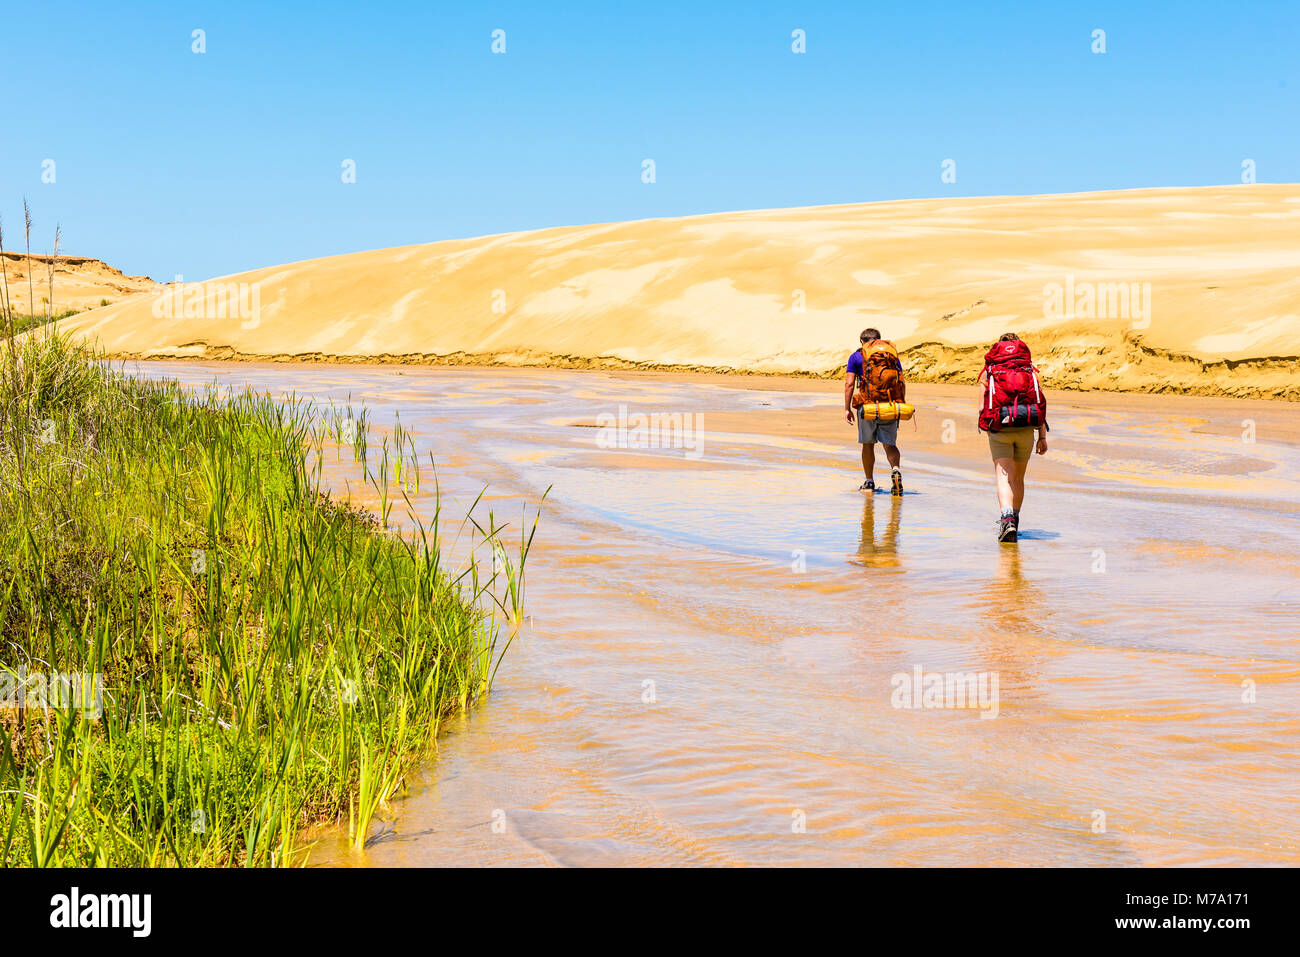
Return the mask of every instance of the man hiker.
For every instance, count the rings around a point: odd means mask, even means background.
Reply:
[[[981,387],[980,429],[988,433],[991,456],[994,464],[1000,510],[998,537],[1000,542],[1016,543],[1025,488],[1024,481],[1031,454],[1034,448],[1040,456],[1048,451],[1046,403],[1028,346],[1015,333],[1006,333],[986,352],[984,368],[978,380]],[[1035,447],[1034,437],[1035,429],[1038,436]]]
[[[902,496],[903,488],[900,466],[901,457],[897,444],[898,419],[877,419],[874,413],[868,414],[869,404],[905,401],[905,387],[900,359],[892,343],[882,339],[877,329],[867,328],[860,335],[861,348],[853,352],[848,359],[844,390],[844,405],[847,423],[854,424],[856,408],[857,440],[862,446],[861,457],[865,480],[858,490],[875,493],[873,474],[875,459],[874,445],[878,441],[882,445],[891,468],[891,490],[893,495]]]

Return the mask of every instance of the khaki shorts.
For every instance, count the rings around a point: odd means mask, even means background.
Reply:
[[[988,435],[991,457],[995,461],[1001,458],[1010,458],[1019,463],[1029,461],[1036,443],[1034,427],[1006,429],[996,432],[989,431]]]

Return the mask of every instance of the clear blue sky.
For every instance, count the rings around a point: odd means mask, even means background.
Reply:
[[[67,251],[97,256],[128,272],[193,279],[316,256],[528,228],[729,210],[951,195],[1013,194],[1240,182],[1242,159],[1255,159],[1259,182],[1300,182],[1300,2],[1003,4],[910,2],[646,3],[227,2],[8,4],[0,18],[6,114],[0,139],[0,205],[7,249],[18,246],[24,193],[37,216],[36,246],[47,250],[55,220],[63,222]],[[492,30],[506,30],[506,55],[491,53]],[[357,183],[341,183],[342,160],[356,160]],[[1106,30],[1106,54],[1091,53],[1092,30]],[[657,183],[640,182],[645,157],[657,162]],[[806,30],[807,54],[790,52],[795,28]],[[941,183],[941,162],[956,160],[957,182]],[[206,54],[190,52],[195,28],[206,30]],[[41,183],[44,159],[55,159],[56,183]]]

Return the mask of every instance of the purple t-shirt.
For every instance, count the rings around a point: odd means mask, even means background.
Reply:
[[[861,349],[855,351],[849,356],[846,372],[857,377],[863,377],[863,357]]]

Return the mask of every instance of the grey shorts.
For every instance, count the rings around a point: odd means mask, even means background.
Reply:
[[[897,446],[898,420],[887,420],[879,421],[872,417],[864,417],[862,406],[856,410],[857,416],[858,443],[865,445],[870,445],[879,442],[884,445],[891,446]]]

